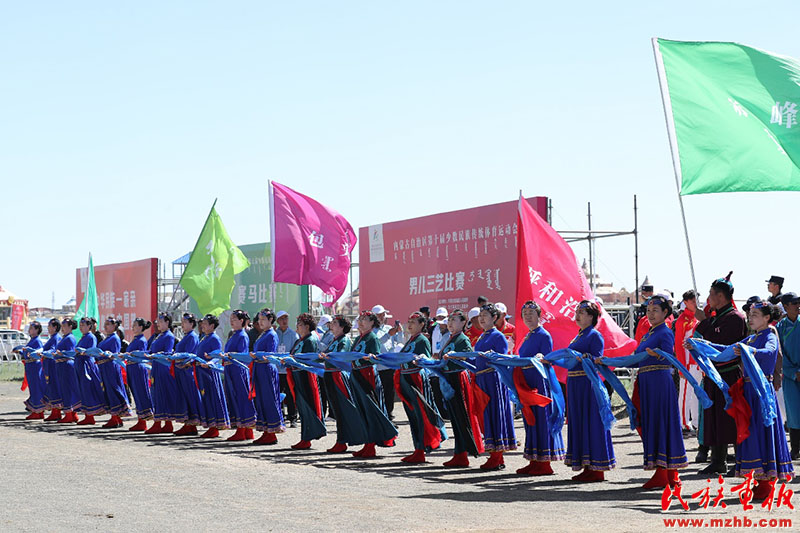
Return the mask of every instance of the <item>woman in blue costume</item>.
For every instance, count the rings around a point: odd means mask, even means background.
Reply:
[[[311,441],[323,437],[327,433],[322,413],[321,399],[316,375],[305,370],[289,367],[287,375],[301,419],[301,440],[290,447],[294,449],[310,449]],[[307,313],[301,313],[297,319],[296,330],[299,338],[290,350],[291,355],[303,353],[318,353],[318,344],[315,332],[317,324],[315,318]]]
[[[51,409],[51,414],[43,421],[58,421],[61,417],[61,407],[62,403],[61,396],[56,368],[56,363],[54,359],[50,357],[45,357],[42,362],[43,374],[46,384],[43,399],[46,409]],[[54,351],[61,338],[60,331],[62,326],[57,319],[53,318],[48,323],[48,333],[49,337],[43,348],[43,351]]]
[[[200,438],[214,438],[219,436],[219,431],[230,428],[230,421],[222,377],[222,373],[215,370],[207,364],[195,364],[195,368],[203,406],[201,411],[204,416],[202,423],[203,427],[207,429]],[[210,362],[215,358],[210,354],[221,351],[222,347],[221,340],[215,331],[219,326],[219,320],[215,315],[207,314],[200,320],[200,328],[202,336],[196,350],[196,355]]]
[[[735,390],[742,390],[744,399],[749,406],[751,412],[747,428],[747,436],[736,447],[736,457],[735,476],[742,477],[751,472],[757,484],[753,491],[754,499],[765,500],[771,493],[771,483],[778,478],[792,479],[793,475],[793,467],[782,423],[783,418],[772,386],[772,381],[779,353],[779,339],[774,328],[769,327],[771,322],[781,316],[780,309],[767,302],[759,301],[752,304],[748,312],[748,319],[750,327],[755,333],[745,338],[741,343],[753,348],[755,361],[768,382],[766,392],[771,396],[770,403],[774,404],[776,417],[772,421],[771,425],[765,426],[762,411],[762,402],[753,383],[754,378],[745,364],[745,377],[731,387],[731,397],[737,396]],[[729,355],[731,360],[743,356],[742,351],[737,343]],[[728,346],[705,342],[717,350],[724,351]],[[737,434],[741,433],[737,420]],[[687,350],[692,347],[687,343]],[[722,362],[724,358],[715,360]]]
[[[484,449],[490,453],[489,459],[479,467],[485,470],[497,470],[505,468],[503,453],[518,449],[514,429],[514,416],[508,390],[501,382],[494,368],[488,365],[488,360],[483,357],[478,357],[474,359],[475,373],[476,393],[483,392],[483,400],[477,400],[485,405],[483,412]],[[508,344],[506,338],[494,325],[500,314],[495,305],[490,303],[480,307],[479,324],[485,330],[473,347],[476,352],[486,352],[491,351],[501,354],[508,354]]]
[[[62,399],[62,409],[64,416],[57,421],[61,423],[74,423],[78,421],[76,411],[81,407],[80,394],[80,388],[75,370],[74,359],[61,354],[75,350],[77,342],[72,332],[79,326],[74,319],[68,318],[62,321],[61,329],[62,337],[56,346],[56,372]]]
[[[102,388],[102,380],[100,376],[98,367],[93,356],[76,353],[74,366],[80,388],[81,406],[80,411],[86,416],[77,425],[95,425],[95,415],[105,414],[106,410],[105,395]],[[93,321],[88,316],[80,319],[79,326],[82,336],[78,342],[76,348],[86,350],[97,346],[97,337],[91,332]]]
[[[644,470],[655,470],[653,477],[642,486],[646,489],[663,488],[668,485],[673,486],[679,483],[678,469],[685,468],[688,464],[683,440],[678,400],[673,378],[671,364],[653,350],[659,349],[670,354],[674,354],[674,334],[665,323],[666,318],[672,315],[672,307],[667,298],[658,294],[648,300],[646,314],[651,326],[649,330],[642,338],[630,363],[626,357],[618,358],[603,357],[599,362],[611,367],[627,367],[638,368],[633,394],[635,403],[638,395],[637,409],[639,416],[636,422],[642,438]],[[646,353],[646,358],[639,360]]]
[[[187,409],[186,421],[183,427],[175,432],[175,436],[194,435],[198,434],[197,426],[201,424],[202,416],[202,403],[198,383],[195,378],[195,372],[192,362],[176,361],[172,364],[179,392],[185,401]],[[181,318],[182,337],[175,348],[175,353],[189,353],[194,354],[199,343],[199,338],[195,330],[197,326],[197,319],[193,313],[184,313]]]
[[[106,428],[118,428],[123,426],[122,417],[131,416],[127,393],[122,374],[122,364],[119,359],[99,354],[96,359],[102,381],[107,410],[111,417],[107,423],[101,427]],[[98,349],[111,354],[120,354],[122,346],[121,339],[117,332],[121,321],[110,315],[104,322],[105,339],[98,344]]]
[[[275,364],[263,358],[258,357],[253,354],[254,361],[252,371],[253,388],[255,393],[254,401],[256,412],[256,430],[263,432],[261,436],[252,443],[259,445],[272,445],[278,443],[277,434],[285,432],[285,426],[281,406],[279,372]],[[278,348],[278,336],[273,326],[276,316],[270,308],[264,308],[257,314],[256,319],[262,332],[256,340],[253,348],[253,352],[262,352],[275,353]]]
[[[376,446],[393,447],[398,433],[397,428],[389,418],[384,400],[384,391],[380,373],[376,368],[373,357],[381,353],[380,341],[374,331],[381,324],[377,316],[369,310],[361,312],[357,321],[358,336],[352,344],[352,351],[365,354],[365,357],[351,362],[349,385],[367,433],[366,442],[361,450],[353,452],[354,457],[371,458],[376,456]]]
[[[334,446],[328,449],[326,453],[346,453],[348,445],[361,445],[366,443],[366,429],[347,378],[343,377],[341,368],[331,363],[328,353],[351,352],[351,342],[347,335],[351,330],[352,326],[351,321],[340,315],[336,315],[329,323],[329,327],[334,337],[327,349],[327,353],[320,355],[325,364],[325,373],[323,377],[323,383],[327,393],[328,404],[336,422],[336,442]]]
[[[250,379],[249,368],[242,363],[226,357],[223,361],[225,375],[225,388],[227,395],[231,426],[236,428],[234,435],[230,436],[227,441],[238,441],[251,440],[255,437],[253,429],[256,423],[256,411],[253,401],[250,397]],[[249,314],[245,310],[237,309],[232,312],[230,319],[232,333],[225,346],[224,353],[249,353],[249,338],[245,330],[250,320]]]
[[[780,339],[782,351],[782,381],[786,411],[786,423],[789,429],[791,447],[790,452],[792,461],[800,458],[800,331],[798,319],[800,312],[800,298],[794,293],[788,293],[783,295],[781,299],[786,315],[776,326]]]
[[[127,359],[126,364],[127,381],[133,397],[138,421],[134,426],[130,427],[128,431],[145,431],[147,427],[147,422],[153,418],[153,407],[150,383],[150,370],[146,364]],[[127,353],[138,352],[147,352],[148,342],[143,333],[152,327],[151,322],[141,317],[137,317],[132,324],[133,338],[128,346]]]
[[[438,448],[447,437],[444,427],[444,423],[435,404],[427,373],[414,363],[403,363],[401,369],[395,373],[395,389],[400,396],[408,418],[415,451],[401,460],[411,464],[425,463],[425,453]],[[414,312],[408,317],[407,330],[409,337],[400,353],[412,353],[420,357],[430,358],[431,354],[430,340],[421,333],[427,324],[427,320],[421,312]]]
[[[185,400],[178,390],[177,382],[171,370],[171,366],[154,360],[159,357],[155,354],[164,355],[173,353],[175,342],[175,337],[172,331],[172,316],[166,313],[160,313],[157,319],[158,334],[151,342],[149,348],[149,358],[153,359],[151,372],[152,384],[152,395],[154,411],[154,423],[144,434],[171,434],[174,430],[172,421],[185,422],[187,409]]]
[[[604,472],[615,467],[616,463],[610,431],[606,429],[601,418],[598,405],[590,380],[582,369],[568,369],[566,404],[567,402],[568,440],[565,464],[572,467],[573,471],[584,470],[571,479],[582,482],[595,482],[604,480]],[[580,331],[567,347],[593,360],[603,356],[604,340],[601,333],[595,329],[600,317],[600,308],[594,301],[584,300],[578,306],[575,319]]]
[[[441,371],[447,382],[453,390],[453,396],[449,399],[445,399],[454,435],[454,456],[442,464],[446,467],[469,467],[469,454],[476,457],[484,452],[479,416],[476,411],[470,374],[461,366],[451,361],[447,361]],[[447,325],[450,336],[441,352],[445,360],[449,359],[448,355],[474,351],[468,337],[463,332],[466,325],[466,316],[457,308],[451,312],[447,319]]]
[[[43,359],[38,357],[23,357],[24,364],[25,382],[29,390],[29,397],[24,403],[26,408],[30,413],[25,420],[38,420],[44,418],[45,404],[43,400],[46,384],[43,372]],[[43,329],[41,325],[38,321],[34,321],[29,325],[28,332],[30,339],[25,347],[31,350],[43,350],[43,344],[40,338],[40,335]]]
[[[517,474],[537,476],[554,474],[550,462],[563,460],[565,456],[563,439],[560,433],[552,434],[550,423],[553,409],[552,404],[545,406],[532,406],[525,409],[532,409],[536,425],[530,425],[525,417],[526,440],[523,457],[528,460],[530,464],[517,470]],[[529,331],[519,348],[519,356],[531,358],[550,353],[553,348],[552,336],[540,324],[541,308],[535,301],[525,301],[519,314]],[[521,368],[526,385],[543,396],[552,397],[550,382],[534,365]]]

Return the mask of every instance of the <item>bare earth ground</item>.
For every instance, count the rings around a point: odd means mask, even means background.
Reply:
[[[556,475],[543,478],[518,477],[513,471],[525,464],[520,451],[507,454],[507,470],[485,473],[476,467],[485,459],[473,460],[470,469],[448,469],[440,466],[452,453],[452,440],[429,456],[428,464],[416,466],[402,464],[399,459],[411,451],[411,439],[401,404],[395,406],[400,432],[396,448],[380,448],[378,460],[358,460],[349,455],[329,455],[323,451],[335,442],[335,423],[328,420],[329,435],[306,451],[291,451],[288,446],[299,440],[299,429],[288,429],[276,446],[257,447],[246,443],[226,443],[223,439],[203,440],[192,437],[146,436],[125,431],[26,421],[20,382],[0,382],[0,531],[307,531],[312,529],[342,531],[459,531],[463,530],[610,531],[667,531],[662,518],[795,518],[796,512],[783,507],[769,513],[758,506],[746,514],[730,488],[739,481],[725,480],[727,510],[698,508],[696,499],[689,513],[673,509],[662,514],[660,491],[642,491],[639,486],[650,476],[641,469],[641,445],[637,434],[629,430],[626,419],[619,422],[613,432],[618,464],[603,483],[583,485],[570,481],[571,472],[562,464],[555,464]],[[684,474],[684,499],[708,485],[697,473],[698,465],[691,464]],[[694,458],[695,439],[686,439],[690,460]],[[517,438],[525,439],[518,420]],[[800,496],[794,495],[793,505],[800,506]]]

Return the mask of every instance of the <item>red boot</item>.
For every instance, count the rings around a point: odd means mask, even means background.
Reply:
[[[108,422],[107,422],[100,427],[105,428],[117,428],[122,427],[123,423],[120,417],[116,415],[112,415]]]
[[[505,468],[503,456],[503,452],[491,452],[489,458],[480,468],[484,470],[499,470]]]
[[[253,442],[253,444],[262,445],[270,445],[277,444],[278,441],[275,433],[264,432],[261,437]]]
[[[61,409],[52,409],[50,415],[46,418],[43,420],[48,422],[53,421],[57,421],[61,419]]]
[[[682,485],[677,469],[667,469],[667,474],[669,486],[673,488],[677,485]]]
[[[144,433],[149,435],[162,433],[161,432],[162,428],[162,422],[160,421],[155,421],[151,427],[144,432]]]
[[[219,432],[218,428],[212,427],[206,430],[200,437],[201,438],[214,438],[219,437]]]
[[[311,441],[302,440],[297,443],[291,446],[291,449],[298,450],[310,449],[311,447]]]
[[[87,414],[84,419],[77,423],[77,425],[81,426],[88,425],[95,425],[96,423],[95,419],[93,415],[89,415]]]
[[[407,463],[412,464],[416,464],[425,463],[425,454],[424,450],[416,449],[414,453],[401,459],[401,461]]]
[[[253,440],[254,438],[254,432],[252,427],[247,427],[249,428],[245,428],[245,436],[246,440]]]
[[[534,467],[530,473],[530,475],[537,476],[553,475],[554,472],[551,466],[550,461],[534,461]]]
[[[230,437],[226,439],[226,441],[231,442],[235,442],[242,441],[246,440],[246,437],[245,428],[237,428],[234,434]]]
[[[25,420],[33,420],[44,419],[44,417],[43,413],[37,413],[31,412],[26,418],[25,416]]]
[[[657,467],[651,479],[644,484],[643,488],[647,490],[657,488],[662,489],[669,484],[669,480],[667,474],[667,470],[661,467]]]
[[[528,465],[516,470],[516,473],[520,475],[532,475],[535,470],[537,465],[535,461],[531,460]]]
[[[59,420],[58,423],[75,423],[79,421],[75,412],[68,412],[66,413],[65,413],[64,417]]]
[[[374,443],[366,443],[362,449],[358,451],[353,453],[353,456],[363,458],[372,458],[376,457],[376,448],[375,450],[376,444]]]
[[[163,425],[160,432],[158,433],[168,434],[172,434],[174,431],[173,425],[172,421],[165,421]]]
[[[574,481],[581,482],[585,482],[591,474],[589,469],[585,467],[583,471],[580,473],[570,478]]]
[[[770,481],[764,480],[758,480],[756,485],[753,490],[753,500],[762,501],[762,502],[768,498],[769,498],[773,488],[770,483]]]
[[[386,441],[385,441],[380,445],[383,447],[394,447],[395,445],[395,443],[396,437],[394,437],[390,439]]]
[[[181,428],[174,433],[177,436],[198,435],[197,426],[190,424],[184,424]]]
[[[347,444],[339,442],[337,442],[334,446],[326,450],[326,453],[345,453],[347,450]],[[354,452],[354,455],[358,453],[359,452]]]
[[[443,463],[443,466],[448,467],[458,468],[469,467],[469,458],[467,452],[462,452],[458,453],[455,453],[451,459]]]
[[[139,418],[136,424],[129,428],[129,431],[145,431],[147,428],[147,422],[145,419]]]
[[[587,482],[601,482],[605,480],[604,475],[604,471],[595,471],[589,470],[587,477],[584,481]]]

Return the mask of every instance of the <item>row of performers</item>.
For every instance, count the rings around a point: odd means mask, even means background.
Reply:
[[[467,317],[455,310],[447,321],[451,334],[442,359],[431,359],[431,345],[422,332],[426,322],[422,314],[413,312],[406,325],[410,338],[400,353],[382,353],[374,332],[378,319],[371,311],[362,312],[357,319],[358,337],[350,343],[350,321],[338,315],[330,324],[335,340],[326,353],[318,353],[314,317],[304,313],[297,318],[298,340],[288,355],[275,353],[279,342],[272,326],[276,316],[267,308],[257,314],[262,332],[252,352],[248,351],[248,313],[238,309],[231,314],[232,334],[224,346],[215,332],[219,319],[208,314],[198,322],[202,336],[197,336],[195,316],[182,316],[183,338],[176,344],[169,315],[158,316],[158,333],[146,341],[144,334],[152,324],[138,317],[133,325],[134,337],[125,353],[121,353],[113,317],[104,323],[108,337],[96,347],[88,319],[80,321],[82,337],[77,344],[72,332],[76,324],[71,320],[49,324],[50,339],[44,347],[31,327],[32,339],[23,352],[31,395],[25,406],[36,415],[53,408],[50,420],[75,423],[78,410],[86,414],[83,424],[93,424],[95,414],[110,413],[109,428],[122,426],[121,417],[130,415],[125,380],[131,389],[139,421],[129,430],[150,433],[173,432],[172,421],[186,424],[176,434],[197,434],[197,425],[208,429],[201,437],[217,437],[221,429],[236,428],[232,441],[253,439],[253,428],[264,433],[255,443],[273,445],[284,428],[277,366],[284,366],[301,418],[301,439],[292,449],[305,449],[327,433],[318,389],[321,381],[336,421],[336,444],[327,452],[344,453],[349,445],[364,445],[352,455],[365,458],[376,456],[376,446],[393,446],[398,430],[386,415],[380,378],[373,365],[380,363],[396,370],[393,378],[407,415],[415,450],[402,461],[419,464],[448,437],[433,396],[432,382],[438,381],[454,434],[454,456],[443,466],[468,467],[469,457],[488,452],[490,457],[480,468],[488,470],[504,469],[504,452],[518,448],[514,427],[514,404],[523,414],[526,437],[524,456],[530,463],[516,472],[527,475],[550,475],[552,461],[562,461],[579,473],[571,479],[580,482],[599,482],[616,463],[610,431],[615,421],[603,379],[626,401],[632,429],[639,431],[643,445],[643,468],[655,472],[644,488],[660,488],[680,484],[678,470],[688,466],[672,373],[675,368],[691,383],[706,409],[712,401],[673,353],[674,338],[664,319],[671,314],[671,302],[654,296],[646,308],[651,327],[632,356],[609,358],[603,356],[604,340],[596,326],[601,312],[595,301],[580,302],[575,319],[579,332],[566,349],[553,351],[551,335],[539,324],[540,306],[529,300],[519,312],[529,331],[517,355],[508,355],[507,340],[493,325],[499,313],[492,303],[482,306],[478,320],[485,331],[473,347],[463,332]],[[765,498],[771,481],[794,474],[771,381],[779,347],[776,335],[769,326],[771,307],[768,303],[751,308],[749,320],[755,333],[737,345],[721,346],[694,339],[686,343],[708,378],[717,384],[736,415],[738,432],[736,475],[752,474],[758,482],[755,496]],[[714,363],[741,358],[745,379],[729,388],[714,369]],[[634,367],[638,369],[632,400],[613,372],[612,367]],[[566,403],[553,364],[567,369]],[[565,417],[568,421],[566,449],[561,435]],[[146,420],[156,420],[148,430]]]

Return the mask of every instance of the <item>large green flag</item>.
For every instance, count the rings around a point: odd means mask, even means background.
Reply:
[[[234,276],[250,266],[246,257],[230,238],[213,205],[179,283],[189,295],[197,302],[201,314],[209,313],[218,314],[229,308],[230,300],[235,281]]]
[[[671,144],[682,195],[722,192],[800,190],[800,126],[797,115],[800,98],[800,61],[789,57],[776,55],[736,43],[716,42],[687,42],[653,39]]]
[[[87,284],[83,299],[74,316],[74,320],[77,322],[84,317],[92,317],[99,321],[99,311],[98,300],[95,279],[92,256],[90,252],[87,273]],[[78,340],[82,335],[79,330],[75,330],[74,335]]]

